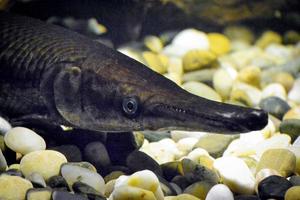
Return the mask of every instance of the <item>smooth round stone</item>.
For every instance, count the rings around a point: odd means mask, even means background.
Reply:
[[[255,37],[254,33],[247,27],[245,26],[227,26],[224,31],[224,34],[231,40],[235,40],[244,41],[248,43],[252,43],[254,41]]]
[[[164,78],[165,77],[170,80],[177,84],[177,85],[181,86],[182,84],[182,75],[177,74],[177,73],[170,72],[166,74],[164,74]]]
[[[258,105],[262,97],[262,92],[258,89],[255,87],[245,83],[239,82],[235,82],[235,83],[232,88],[232,90],[230,96],[230,100],[235,101],[237,101],[249,106],[254,107]]]
[[[104,177],[104,179],[105,183],[109,182],[111,180],[119,178],[121,175],[125,175],[125,173],[121,171],[114,171],[110,173]]]
[[[166,55],[158,54],[148,51],[146,51],[142,53],[143,57],[146,62],[147,66],[149,66],[152,70],[156,71],[156,72],[161,74],[166,73],[167,69],[168,61],[168,57],[164,56]]]
[[[171,136],[170,132],[166,131],[142,131],[144,132],[140,132],[144,135],[144,138],[150,142],[157,142],[161,140],[166,138],[170,138]]]
[[[269,149],[274,149],[287,148],[291,143],[291,139],[289,135],[283,134],[276,134],[270,138],[267,139],[263,141],[258,143],[255,147],[256,155],[260,158],[265,151]]]
[[[295,173],[299,175],[300,175],[300,150],[299,146],[296,146],[292,145],[294,146],[289,146],[288,149],[289,150],[294,153],[294,154],[296,157],[296,164]]]
[[[290,188],[286,191],[284,199],[287,200],[300,200],[300,186],[294,186]]]
[[[38,173],[33,172],[33,173],[26,177],[25,178],[31,182],[35,188],[46,187],[46,183],[43,177]]]
[[[173,130],[175,131],[171,131],[171,138],[173,141],[178,142],[180,139],[189,137],[198,138],[198,139],[203,137],[209,133],[205,132],[195,132],[185,131]]]
[[[293,85],[295,80],[294,81],[294,77],[290,74],[286,72],[281,72],[277,73],[272,77],[272,81],[276,83],[280,83],[279,84],[283,85],[286,91],[290,91],[290,89],[291,89]]]
[[[189,51],[183,56],[182,61],[184,71],[190,71],[197,70],[205,68],[212,68],[217,66],[218,64],[216,55],[213,52],[204,50],[200,50],[196,49],[197,50],[191,50]]]
[[[266,168],[262,169],[256,173],[255,180],[256,178],[255,190],[257,194],[258,192],[258,184],[264,179],[270,176],[277,175],[277,176],[281,176],[276,170],[272,169],[271,169]],[[254,173],[255,175],[255,172]]]
[[[281,98],[282,100],[286,100],[287,96],[285,89],[281,84],[277,83],[272,83],[268,85],[263,89],[262,94],[262,99],[272,96],[275,96]]]
[[[17,176],[0,175],[0,199],[9,200],[25,200],[26,193],[28,189],[33,188],[32,184],[27,180]]]
[[[219,176],[217,175],[215,171],[211,170],[210,169],[206,167],[196,163],[188,159],[183,159],[181,162],[181,166],[179,166],[178,170],[181,175],[184,175],[184,179],[183,180],[188,183],[188,185],[195,183],[195,182],[204,181],[216,184],[219,180]],[[173,178],[172,182],[174,180]]]
[[[278,97],[272,96],[261,100],[259,104],[259,107],[270,114],[278,118],[278,119],[282,119],[284,115],[290,108],[290,106],[285,101]]]
[[[162,171],[158,163],[153,159],[145,153],[140,151],[135,151],[128,155],[128,156],[126,160],[126,163],[129,168],[134,172],[146,169],[153,171],[155,174],[162,175]]]
[[[233,68],[229,69],[225,69],[221,68],[222,69],[218,69],[213,76],[213,85],[215,89],[224,99],[228,99],[230,95],[231,90],[237,73],[235,69]],[[231,72],[232,71],[234,72]]]
[[[57,190],[65,190],[65,191],[69,190],[68,184],[67,183],[65,179],[61,176],[60,176],[56,175],[58,176],[53,176],[48,179],[47,184],[50,187]]]
[[[299,119],[300,121],[300,106],[297,106],[291,109],[284,115],[283,120],[290,119]]]
[[[206,34],[203,32],[199,31],[195,29],[185,29],[178,33],[174,38],[172,42],[173,45],[178,46],[179,49],[183,49],[188,50],[197,49],[208,50],[210,47],[209,41]]]
[[[177,145],[176,143],[178,149],[186,154],[187,153],[191,151],[196,143],[198,142],[198,139],[197,138],[189,137],[191,138],[186,138],[180,139],[177,143]]]
[[[97,170],[91,163],[87,162],[68,162],[68,165],[76,166],[88,169],[89,170],[95,172],[97,172]]]
[[[163,48],[163,44],[161,40],[156,36],[146,36],[144,39],[144,43],[147,48],[152,51],[157,53],[161,51]]]
[[[167,196],[163,199],[166,200],[200,200],[200,199],[192,195],[188,194],[181,194],[177,196]]]
[[[53,147],[50,149],[53,150],[57,151],[61,153],[66,157],[69,162],[78,162],[82,161],[82,157],[80,149],[77,146],[73,145],[63,145],[59,146]]]
[[[290,151],[286,149],[270,149],[266,151],[265,151],[261,157],[256,169],[256,172],[258,172],[262,169],[268,168],[269,169],[273,169],[275,170],[284,177],[288,177],[290,175],[295,171],[296,163],[296,157],[293,152]]]
[[[179,75],[183,75],[183,72],[182,59],[174,57],[170,57],[169,60],[169,65],[167,71],[168,69],[168,73],[174,73]]]
[[[235,196],[234,199],[235,200],[260,200],[258,196],[254,195],[237,195],[239,196]]]
[[[219,33],[208,33],[207,36],[209,40],[210,46],[210,50],[215,53],[215,54],[219,56],[225,54],[229,52],[231,48],[230,40],[224,35]]]
[[[200,199],[205,199],[209,191],[214,185],[214,184],[204,181],[200,181],[202,182],[197,182],[190,185],[183,191],[183,193],[187,193],[199,198]]]
[[[300,186],[300,176],[291,176],[289,180],[292,184],[294,186]]]
[[[83,156],[84,154],[84,159],[94,165],[99,172],[103,171],[103,169],[111,165],[111,163],[108,152],[107,151],[105,146],[100,142],[91,142],[85,146]]]
[[[227,200],[234,200],[233,194],[227,186],[223,184],[218,184],[214,186],[213,186],[209,191],[205,199],[206,200],[218,200],[222,199]]]
[[[0,135],[5,135],[6,133],[7,132],[12,128],[9,122],[0,116]]]
[[[293,59],[293,51],[292,49],[280,44],[272,44],[268,46],[267,46],[265,50],[265,52],[267,55],[276,59],[276,63],[283,64],[292,59]]]
[[[20,169],[25,176],[29,176],[31,173],[35,172],[41,174],[45,180],[46,180],[52,176],[58,175],[62,164],[67,162],[67,160],[64,155],[56,151],[50,150],[39,150],[41,151],[36,151],[26,154],[21,160],[20,165]]]
[[[52,200],[88,200],[88,198],[81,195],[73,194],[70,193],[65,191],[54,191],[52,194]]]
[[[286,192],[292,185],[287,179],[280,176],[273,175],[266,178],[259,183],[258,188],[259,197],[262,199],[271,199],[269,198],[281,199],[283,200]]]
[[[60,171],[62,176],[64,177],[70,188],[71,188],[74,183],[78,181],[80,181],[90,186],[102,194],[104,193],[104,184],[105,186],[104,179],[99,174],[86,168],[66,163],[67,164],[63,164]]]
[[[17,127],[10,129],[5,135],[4,139],[7,146],[14,151],[20,153],[24,155],[34,151],[43,150],[47,149],[46,148],[46,144],[43,138],[30,129],[22,127]]]
[[[250,194],[254,193],[255,185],[255,179],[250,170],[246,164],[242,159],[236,157],[230,156],[226,157],[223,157],[216,159],[214,163],[214,167],[219,173],[224,183],[225,184],[234,192],[240,194]]]
[[[179,161],[175,161],[171,162],[165,163],[161,165],[161,168],[163,172],[163,176],[166,180],[170,181],[177,175],[179,175],[179,169],[180,165],[181,165]]]
[[[7,163],[5,158],[3,154],[1,148],[0,150],[0,174],[6,170],[7,168]]]
[[[300,40],[300,35],[297,31],[293,30],[289,30],[285,32],[283,38],[285,44],[297,44]]]
[[[21,171],[17,169],[10,169],[6,170],[6,171],[1,174],[3,174],[11,176],[18,176],[23,178],[23,175]]]
[[[261,36],[256,42],[255,45],[260,47],[262,48],[266,48],[268,45],[273,44],[278,44],[282,43],[282,39],[280,35],[277,33],[273,31],[265,31]]]
[[[51,200],[51,196],[52,192],[50,189],[46,188],[39,189],[33,188],[35,189],[29,189],[27,192],[26,196],[26,200]]]
[[[201,148],[206,150],[209,154],[210,155],[215,158],[220,157],[226,149],[229,144],[236,138],[236,136],[217,134],[209,134],[199,139],[199,140],[194,146],[194,148]]]
[[[211,82],[213,78],[214,74],[217,70],[218,69],[212,68],[206,68],[208,69],[203,69],[187,72],[183,74],[182,78],[183,82],[195,81],[200,82]]]
[[[194,81],[190,81],[183,84],[182,87],[187,91],[195,95],[208,99],[215,101],[221,102],[222,100],[219,94],[216,92],[210,87],[205,84],[198,82]]]
[[[163,178],[158,176],[160,183],[161,190],[163,191],[164,196],[169,196],[178,194],[176,190],[173,187],[167,180]]]
[[[109,198],[109,200],[129,200],[127,199],[134,200],[156,200],[156,199],[153,193],[150,191],[136,187],[128,186],[121,186],[119,187],[113,191]]]
[[[282,121],[282,123],[280,125],[279,129],[281,133],[283,133],[288,134],[291,138],[293,142],[299,135],[300,137],[300,119],[289,119]]]
[[[250,85],[252,85],[258,88],[260,87],[261,75],[261,71],[259,67],[255,66],[249,66],[240,70],[240,71],[237,78],[242,82],[244,82]]]
[[[105,184],[105,191],[104,195],[107,197],[109,197],[112,193],[114,189],[114,184],[115,186],[116,179],[112,179],[114,180],[111,180]]]
[[[138,193],[142,192],[143,194],[146,193],[148,195],[153,194],[153,198],[159,200],[163,200],[164,197],[162,189],[161,189],[159,181],[156,175],[152,172],[148,170],[144,170],[135,173],[129,176],[121,176],[117,179],[115,184],[113,193],[111,195],[113,199],[122,197],[122,192],[124,196],[123,199],[126,195],[128,196],[127,192],[131,190],[132,194]],[[125,189],[129,190],[125,193],[123,193],[127,190]],[[134,194],[133,197],[131,198],[134,198]]]
[[[88,197],[92,199],[96,199],[98,200],[103,199],[103,200],[107,198],[104,198],[102,194],[98,191],[96,190],[92,187],[86,184],[81,182],[82,181],[77,181],[79,182],[75,182],[72,186],[73,191],[76,193],[80,194],[84,194],[88,196]]]

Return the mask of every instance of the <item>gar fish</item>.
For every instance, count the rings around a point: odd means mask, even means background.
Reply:
[[[116,51],[69,30],[34,19],[0,12],[0,111],[10,118],[26,121],[41,121],[56,125],[63,125],[95,131],[115,132],[119,131],[156,130],[163,128],[185,130],[197,130],[222,133],[239,133],[262,129],[267,123],[267,113],[261,110],[246,108],[212,101],[190,94],[171,81],[140,63]]]

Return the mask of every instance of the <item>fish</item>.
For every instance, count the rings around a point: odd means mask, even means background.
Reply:
[[[105,46],[77,33],[33,18],[15,15],[7,12],[0,12],[0,111],[11,120],[27,122],[47,123],[57,126],[61,125],[99,132],[121,132],[149,130],[183,130],[202,131],[226,134],[240,133],[263,129],[268,121],[268,114],[262,110],[237,106],[213,101],[194,95],[184,90],[176,84],[142,64],[113,49]]]

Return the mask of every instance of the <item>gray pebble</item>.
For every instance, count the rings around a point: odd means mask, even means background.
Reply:
[[[39,188],[46,187],[46,183],[42,175],[38,173],[35,172],[26,177],[26,179],[27,179],[32,183],[35,188]]]
[[[69,189],[68,185],[65,179],[61,176],[53,176],[49,178],[47,182],[47,185],[52,188],[58,190],[68,191]]]
[[[278,118],[278,119],[282,119],[282,118],[286,112],[290,109],[290,106],[285,101],[278,97],[272,96],[270,97],[265,98],[260,101],[259,106],[261,108],[265,111]]]
[[[72,188],[75,193],[87,195],[88,198],[91,199],[100,199],[98,200],[102,199],[104,200],[106,199],[101,193],[97,191],[92,187],[86,184],[79,181],[77,182],[75,182],[72,186]]]
[[[0,174],[5,171],[7,167],[7,163],[5,158],[3,154],[1,148],[0,150]]]
[[[12,128],[9,122],[0,116],[0,135],[4,135],[3,136],[7,133],[6,132]]]
[[[52,200],[88,200],[88,198],[84,196],[75,194],[72,194],[68,192],[64,191],[54,191],[52,194]]]
[[[289,180],[292,184],[294,186],[300,186],[300,176],[298,176],[294,175],[296,176],[291,176]]]
[[[55,150],[63,154],[64,154],[68,161],[69,162],[81,162],[82,160],[82,155],[80,150],[77,146],[73,145],[60,145],[62,146],[58,146],[50,148],[51,150]]]

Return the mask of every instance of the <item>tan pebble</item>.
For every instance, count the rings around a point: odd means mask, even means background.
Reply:
[[[298,106],[296,107],[291,109],[284,115],[283,120],[290,119],[300,119],[300,106]]]
[[[285,194],[285,198],[283,199],[288,200],[300,200],[300,186],[296,186],[289,188],[286,192]]]
[[[17,176],[13,176],[4,175],[0,176],[0,199],[7,200],[25,200],[25,196],[28,189],[33,188],[32,183],[27,180]]]
[[[283,87],[284,85],[285,90],[288,91],[291,89],[294,83],[294,79],[292,75],[288,73],[284,72],[279,72],[281,73],[276,73],[274,76],[273,78],[272,76],[273,82],[281,84]]]
[[[260,47],[262,48],[266,48],[268,45],[273,44],[278,44],[282,43],[282,39],[280,35],[277,33],[273,31],[268,31],[264,32],[260,38],[256,41],[255,45]]]

